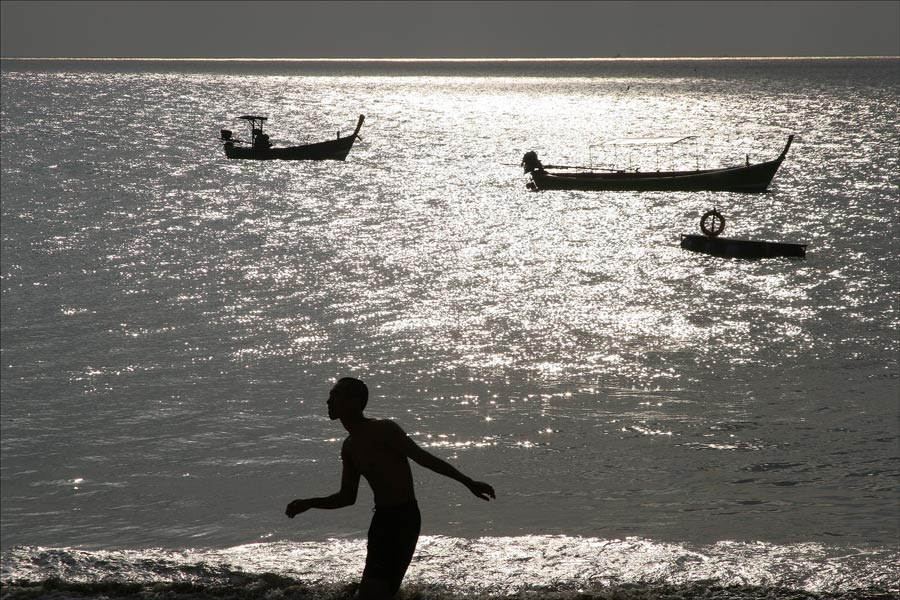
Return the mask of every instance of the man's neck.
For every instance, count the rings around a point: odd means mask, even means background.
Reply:
[[[340,420],[344,428],[351,434],[362,425],[370,421],[361,411],[360,413],[350,416],[341,418]]]

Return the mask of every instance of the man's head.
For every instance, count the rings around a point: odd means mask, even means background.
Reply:
[[[345,377],[338,380],[331,390],[328,401],[328,415],[333,420],[359,414],[365,409],[368,399],[368,388],[361,380],[350,377]]]

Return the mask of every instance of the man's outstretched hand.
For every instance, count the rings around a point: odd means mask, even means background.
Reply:
[[[492,486],[484,482],[472,481],[467,486],[474,495],[484,500],[488,501],[491,499],[496,499],[495,491]]]
[[[285,513],[289,518],[293,518],[296,515],[307,511],[310,507],[307,502],[303,499],[296,499],[288,504]]]

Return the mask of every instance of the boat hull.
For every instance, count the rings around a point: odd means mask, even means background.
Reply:
[[[753,259],[780,257],[797,258],[805,258],[806,250],[806,244],[801,244],[749,240],[682,234],[680,248],[719,257]]]
[[[638,173],[622,172],[596,173],[589,172],[579,173],[553,173],[546,171],[533,171],[531,174],[533,186],[538,190],[639,191],[721,191],[744,192],[765,192],[770,184],[782,161],[778,160],[753,165],[701,171],[659,172]]]
[[[266,149],[261,149],[249,147],[231,146],[225,146],[226,156],[231,159],[276,160],[331,160],[344,161],[349,153],[356,139],[356,134],[328,141],[305,145],[289,147],[274,147]]]

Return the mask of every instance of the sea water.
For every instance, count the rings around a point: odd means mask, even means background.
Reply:
[[[338,376],[360,376],[372,390],[368,415],[396,420],[417,443],[498,490],[496,502],[483,503],[454,481],[414,467],[424,532],[404,586],[407,597],[887,597],[900,591],[900,444],[898,362],[898,176],[900,60],[890,59],[501,61],[2,61],[2,595],[185,597],[202,593],[255,597],[347,597],[361,572],[372,497],[364,483],[356,506],[285,518],[284,507],[293,498],[326,495],[339,489],[341,426],[324,415],[327,392]],[[791,134],[797,136],[767,193],[528,192],[519,160],[532,149],[548,165],[617,164],[622,168],[713,167],[775,159]],[[237,116],[261,114],[276,146],[318,141],[351,131],[360,113],[367,118],[346,162],[234,161],[223,156],[219,129],[247,137]],[[680,234],[697,233],[700,215],[714,206],[726,216],[726,236],[807,244],[807,259],[728,260],[680,250]],[[675,148],[625,156],[602,144],[613,137],[698,136]]]

